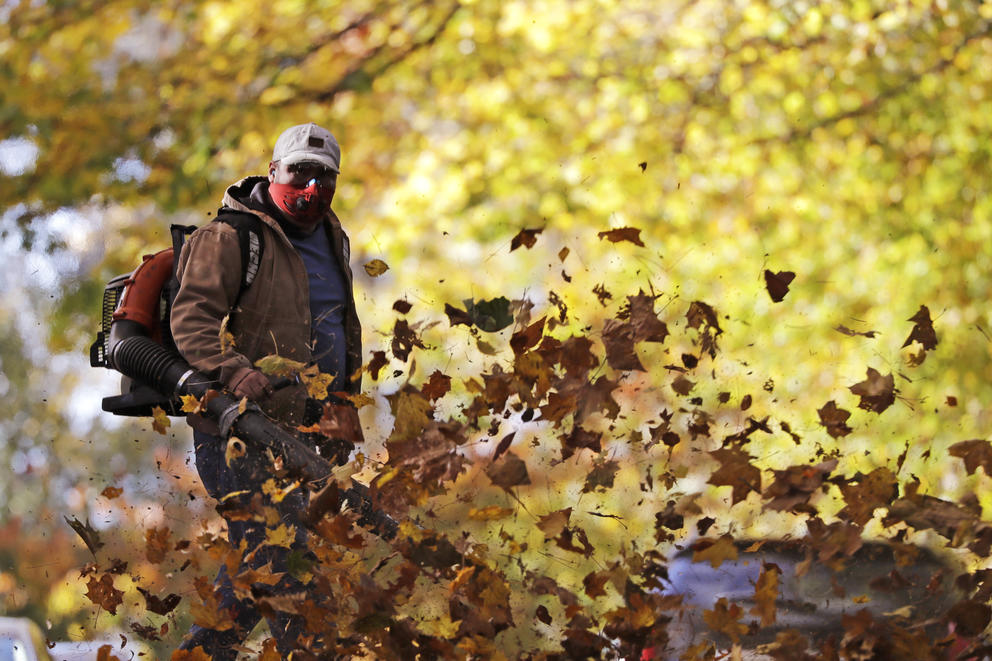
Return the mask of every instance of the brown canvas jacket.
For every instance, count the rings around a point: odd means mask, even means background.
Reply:
[[[263,221],[263,250],[258,272],[252,284],[238,297],[242,275],[241,250],[237,229],[225,223],[212,222],[198,229],[189,237],[180,254],[177,269],[180,285],[171,313],[171,329],[179,351],[191,365],[228,385],[237,381],[258,359],[272,354],[302,362],[312,362],[308,276],[303,261],[274,218],[246,204],[253,188],[265,177],[249,177],[231,186],[223,198],[224,206],[254,214]],[[337,217],[331,212],[323,223],[350,288],[345,324],[348,375],[355,375],[361,367],[361,329],[354,303],[349,243]],[[259,403],[264,412],[284,423],[294,425],[301,423],[306,391],[301,387],[287,387]],[[230,312],[226,328],[234,338],[233,346],[221,347],[222,324]],[[348,378],[348,391],[354,393],[360,389],[360,379]],[[208,427],[191,420],[194,426],[210,432]]]

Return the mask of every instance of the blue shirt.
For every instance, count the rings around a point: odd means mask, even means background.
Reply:
[[[297,229],[283,225],[285,233],[303,260],[309,279],[309,301],[312,321],[311,325],[313,354],[321,372],[335,376],[329,390],[336,391],[344,390],[346,382],[346,339],[344,325],[344,317],[347,304],[347,285],[340,265],[331,245],[328,234],[320,224],[311,235],[306,235]]]

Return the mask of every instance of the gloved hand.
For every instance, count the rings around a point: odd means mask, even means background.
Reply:
[[[230,385],[231,389],[237,397],[246,397],[253,401],[260,401],[269,397],[273,392],[273,387],[267,376],[259,370],[246,370],[243,374],[237,377]]]

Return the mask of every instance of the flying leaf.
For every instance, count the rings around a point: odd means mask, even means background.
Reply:
[[[63,517],[68,524],[80,537],[91,553],[95,556],[98,549],[104,545],[95,529],[91,525],[88,520],[81,522],[75,517],[71,519],[68,517]]]
[[[597,235],[599,239],[606,239],[613,243],[617,243],[623,241],[627,241],[633,243],[638,246],[645,247],[640,237],[641,229],[630,227],[624,227],[606,231],[600,231]]]
[[[535,245],[538,235],[542,233],[543,229],[521,229],[516,236],[512,239],[510,251],[511,253],[522,245],[528,249],[532,248]]]
[[[166,615],[176,608],[181,600],[181,596],[177,594],[171,593],[164,599],[159,598],[140,586],[137,586],[138,591],[145,597],[147,610],[158,615]]]
[[[367,368],[373,380],[378,380],[379,371],[388,364],[389,360],[387,359],[385,351],[378,350],[373,352],[372,359],[369,363]]]
[[[712,568],[717,568],[725,561],[736,561],[738,557],[738,549],[730,535],[724,535],[717,539],[703,538],[695,542],[692,547],[693,551],[692,562],[709,562]]]
[[[473,324],[481,330],[488,332],[497,332],[511,325],[514,321],[510,308],[510,301],[506,298],[501,296],[490,300],[475,301],[474,299],[466,299],[462,302],[466,305],[466,311]]]
[[[300,376],[307,389],[308,396],[317,400],[323,400],[327,398],[328,391],[334,379],[333,375],[321,372],[308,368]]]
[[[512,335],[510,341],[510,345],[515,355],[519,355],[538,344],[542,338],[546,319],[546,317],[543,317],[537,321]]]
[[[230,314],[226,314],[222,320],[219,330],[219,336],[220,350],[222,354],[232,351],[236,348],[234,335],[229,330]]]
[[[880,413],[894,403],[895,396],[894,379],[892,374],[883,377],[875,368],[867,367],[867,379],[848,388],[851,392],[861,397],[859,408]]]
[[[165,559],[170,547],[169,542],[169,537],[170,531],[168,527],[157,527],[145,530],[145,555],[147,560],[154,564],[160,563]]]
[[[445,375],[436,369],[430,376],[428,382],[420,389],[423,395],[432,401],[436,400],[443,396],[451,390],[451,377]]]
[[[517,432],[512,432],[507,435],[498,443],[496,448],[493,453],[492,461],[495,462],[508,450]]]
[[[831,400],[817,411],[819,415],[821,424],[826,428],[831,437],[837,438],[845,436],[853,430],[845,423],[850,416],[848,411],[838,408],[835,401]]]
[[[417,334],[415,328],[410,325],[406,319],[397,319],[394,324],[392,341],[390,346],[393,356],[402,361],[406,361],[415,346],[426,350],[427,347]]]
[[[108,574],[104,574],[98,579],[94,576],[90,576],[87,585],[86,597],[95,604],[107,611],[112,615],[116,615],[116,608],[123,603],[123,591],[115,589],[112,576]]]
[[[924,350],[932,350],[936,348],[938,341],[927,306],[921,305],[919,310],[908,320],[915,322],[914,326],[910,334],[902,346],[907,347],[915,341],[922,345]]]
[[[708,453],[721,463],[721,467],[710,476],[709,483],[718,486],[732,486],[732,505],[745,499],[750,491],[760,492],[761,484],[761,471],[750,463],[752,457],[744,451],[736,448],[721,448]]]
[[[669,332],[666,324],[660,320],[654,310],[654,303],[658,296],[644,294],[642,290],[638,295],[627,297],[628,302],[626,316],[633,330],[634,342],[644,342],[663,343]]]
[[[181,411],[185,413],[198,413],[202,410],[199,398],[193,395],[183,395],[180,397],[182,404]]]
[[[614,460],[602,461],[598,459],[587,475],[582,489],[582,493],[586,493],[594,491],[597,489],[608,489],[613,487],[615,476],[620,466],[619,462]]]
[[[290,548],[296,539],[297,530],[294,526],[287,524],[281,524],[274,528],[266,528],[265,544],[268,545]]]
[[[235,436],[231,436],[227,441],[225,449],[225,462],[228,467],[231,467],[233,460],[243,457],[246,453],[246,448],[245,443]]]
[[[855,331],[850,329],[843,325],[839,325],[834,329],[843,334],[850,336],[856,336],[860,335],[869,338],[874,338],[878,331],[869,330],[871,331]]]
[[[789,290],[789,286],[795,277],[795,273],[790,271],[781,271],[774,273],[767,269],[764,269],[764,277],[767,290],[773,302],[781,302]]]
[[[967,473],[971,475],[980,467],[984,468],[986,475],[992,476],[992,444],[984,440],[969,440],[956,443],[949,448],[949,455],[963,459]]]
[[[115,499],[120,496],[124,491],[119,487],[107,486],[101,491],[101,495],[109,500]]]
[[[729,636],[735,643],[739,641],[740,636],[748,632],[748,627],[740,621],[744,611],[736,604],[730,604],[725,597],[720,597],[712,610],[703,610],[703,620],[712,630]]]
[[[485,472],[493,484],[507,490],[515,486],[530,484],[530,480],[525,462],[511,452],[487,467]]]
[[[386,272],[389,268],[385,262],[379,259],[374,259],[364,265],[364,268],[367,274],[371,277],[377,277]]]
[[[464,311],[446,303],[445,306],[445,313],[449,319],[449,324],[452,328],[457,325],[464,325],[471,326],[473,322],[471,317],[468,312]]]
[[[405,300],[398,300],[393,303],[392,309],[401,314],[406,314],[412,309],[412,304]]]
[[[755,586],[754,606],[749,613],[760,617],[760,623],[762,627],[768,627],[776,622],[776,611],[775,602],[778,596],[779,579],[782,571],[774,564],[764,564]]]
[[[152,410],[153,429],[160,434],[166,434],[166,429],[171,426],[171,422],[163,408],[159,406],[155,406]]]
[[[306,364],[302,362],[293,360],[274,354],[270,354],[255,361],[255,367],[265,374],[290,378],[295,376],[306,368]]]
[[[488,521],[501,519],[514,514],[514,509],[502,507],[496,505],[492,505],[481,508],[471,508],[468,513],[468,517],[472,520],[481,521]]]
[[[563,530],[567,527],[572,508],[567,508],[542,516],[538,521],[537,526],[544,534],[547,539],[552,539],[561,534]]]
[[[609,319],[603,324],[602,339],[606,354],[607,363],[615,370],[624,371],[645,371],[645,370],[636,353],[635,348],[634,328],[629,324],[615,319]]]

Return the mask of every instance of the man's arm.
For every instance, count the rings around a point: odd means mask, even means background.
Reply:
[[[178,350],[192,366],[213,376],[240,395],[247,395],[255,399],[266,394],[264,387],[270,387],[264,376],[253,368],[250,360],[227,343],[222,348],[221,331],[224,321],[237,299],[241,284],[241,247],[236,229],[220,223],[211,223],[195,232],[182,248],[177,267],[177,274],[180,284],[171,313],[171,328]]]

